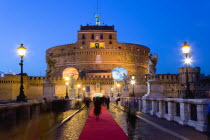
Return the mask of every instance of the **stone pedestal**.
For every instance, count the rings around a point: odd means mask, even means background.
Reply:
[[[164,97],[161,92],[161,89],[159,81],[156,79],[150,79],[152,80],[148,80],[147,85],[148,91],[147,89],[147,94],[146,94],[142,97],[149,98],[160,98]]]
[[[47,80],[45,80],[43,84],[43,94],[42,98],[45,97],[48,99],[46,100],[53,100],[57,98],[55,95],[55,83],[51,81]]]
[[[129,97],[129,90],[127,89],[123,89],[122,96],[120,97]]]
[[[75,95],[76,91],[74,88],[71,88],[70,91],[70,97],[68,98],[75,99]]]

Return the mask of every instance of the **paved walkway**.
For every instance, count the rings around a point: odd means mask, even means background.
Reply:
[[[89,115],[87,119],[84,127],[81,134],[80,135],[79,140],[128,140],[128,137],[116,122],[111,115],[104,106],[102,106],[101,111],[101,113],[98,120],[97,121],[93,111],[94,109],[94,107],[92,107]]]
[[[141,119],[146,122],[156,127],[161,130],[174,136],[180,139],[200,140],[210,140],[210,132],[202,133],[196,130],[192,127],[178,124],[177,122],[171,121],[167,121],[166,119],[162,118],[158,118],[158,117],[147,114],[141,112],[137,112],[136,116],[140,119]],[[124,110],[124,107],[123,107],[119,105],[111,104],[114,105],[116,107],[121,109]]]

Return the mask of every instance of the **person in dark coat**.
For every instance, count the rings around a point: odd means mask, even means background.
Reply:
[[[108,110],[109,108],[110,98],[111,97],[107,96],[105,98],[105,103],[107,107]]]
[[[90,98],[89,97],[85,97],[85,100],[84,101],[87,108],[88,110],[90,103]]]
[[[101,98],[97,97],[95,97],[94,104],[95,108],[94,109],[94,113],[96,117],[96,120],[99,119],[99,116],[101,112],[101,107],[102,101],[101,103]]]

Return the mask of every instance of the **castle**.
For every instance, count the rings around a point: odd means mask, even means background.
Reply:
[[[121,43],[117,41],[117,33],[114,28],[114,26],[108,26],[106,25],[102,26],[98,25],[91,25],[81,26],[78,32],[78,39],[76,43],[57,46],[50,48],[46,51],[46,59],[47,67],[46,76],[48,79],[56,84],[55,91],[55,95],[59,97],[64,97],[66,93],[66,89],[65,80],[63,76],[64,71],[69,68],[74,68],[78,71],[79,75],[75,85],[76,93],[86,95],[93,97],[95,93],[100,93],[103,95],[109,95],[114,93],[121,93],[123,88],[123,83],[120,81],[117,82],[119,86],[114,88],[114,81],[112,77],[112,70],[117,67],[124,67],[128,72],[128,76],[135,75],[136,84],[134,90],[136,96],[143,96],[147,91],[147,87],[146,83],[149,78],[147,67],[148,67],[148,55],[151,51],[148,47],[141,45],[129,43]],[[181,97],[185,88],[185,80],[186,82],[185,68],[179,68],[179,74],[166,74],[156,75],[160,82],[162,93],[167,97]],[[9,100],[14,99],[19,95],[20,75],[4,74],[6,75],[0,77],[0,100]],[[25,93],[28,99],[35,99],[43,95],[43,85],[45,77],[31,77],[24,74],[24,83]],[[209,94],[210,85],[201,83],[202,77],[199,66],[194,68],[189,68],[189,81],[191,86],[191,90],[195,92],[195,94]],[[129,91],[132,92],[132,86],[129,84]],[[197,93],[198,90],[202,92]]]

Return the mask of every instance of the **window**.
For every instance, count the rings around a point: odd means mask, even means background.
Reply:
[[[85,35],[83,33],[82,35],[82,39],[85,39]]]
[[[100,37],[100,39],[103,39],[103,34],[101,34]]]
[[[92,34],[91,37],[91,39],[94,39],[94,34]]]
[[[109,41],[109,44],[112,44],[112,41]]]
[[[110,39],[112,39],[112,35],[110,33],[109,38]]]
[[[121,49],[121,47],[118,47],[118,49]]]
[[[85,41],[82,41],[83,46],[85,43]]]
[[[95,43],[95,48],[99,48],[99,43]]]

